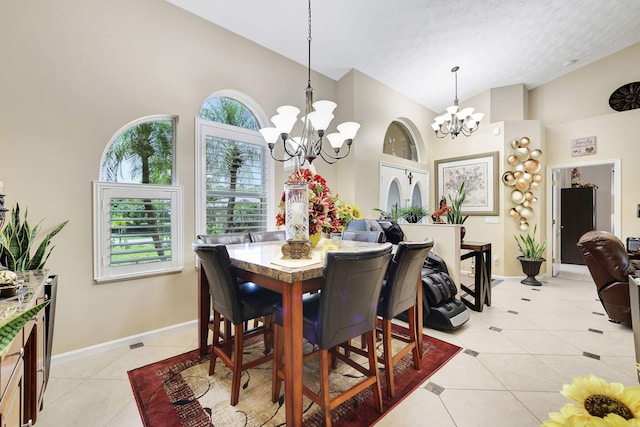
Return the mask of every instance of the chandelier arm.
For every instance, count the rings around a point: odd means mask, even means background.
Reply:
[[[336,162],[336,161],[347,157],[350,153],[352,142],[352,141],[348,143],[347,144],[347,151],[345,154],[341,155],[335,154],[335,155],[330,153],[332,152],[325,150],[323,146],[321,146],[321,149],[319,153],[323,160],[326,162],[331,164]],[[329,162],[326,158],[333,160],[333,162]]]
[[[273,153],[273,151],[274,150],[270,149],[270,154],[273,160],[277,161],[278,162],[285,162],[292,159],[293,157],[286,158],[280,159],[276,158]]]

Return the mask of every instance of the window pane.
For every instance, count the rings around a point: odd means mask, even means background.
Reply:
[[[213,97],[206,100],[201,107],[200,114],[201,118],[219,123],[223,123],[247,129],[255,130],[259,130],[258,121],[249,109],[243,104],[237,100],[226,97]]]
[[[171,199],[112,198],[110,202],[111,243],[110,266],[129,265],[166,261],[171,259],[172,253],[171,226]]]
[[[266,154],[263,146],[212,136],[206,136],[206,213],[207,233],[212,234],[243,231],[260,231],[266,229],[266,207],[267,199],[265,181],[264,159]]]
[[[170,119],[165,120],[156,120],[140,123],[125,130],[112,141],[103,159],[101,170],[101,180],[107,182],[158,184],[172,184],[173,160],[174,121]]]
[[[394,120],[389,126],[385,135],[383,147],[383,151],[384,153],[411,160],[418,161],[415,143],[411,134],[404,124]]]

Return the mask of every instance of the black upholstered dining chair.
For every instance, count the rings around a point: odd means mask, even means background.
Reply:
[[[318,394],[303,384],[303,394],[322,407],[325,426],[331,426],[331,410],[347,399],[370,387],[372,388],[376,409],[382,412],[382,399],[375,346],[376,307],[383,279],[391,257],[392,244],[386,244],[376,248],[354,251],[328,251],[324,268],[322,289],[320,293],[305,295],[303,302],[303,337],[319,349],[304,358],[319,356],[320,390]],[[330,396],[329,373],[332,362],[343,361],[364,375],[363,380],[337,396]],[[272,391],[272,402],[278,401],[283,376],[282,367],[283,344],[282,339],[282,305],[276,305],[273,316],[275,337],[274,342],[274,361]],[[337,351],[337,345],[368,358],[368,367],[364,366]],[[366,334],[368,346],[366,351],[347,344],[350,338]]]
[[[249,237],[251,242],[276,241],[282,241],[286,240],[286,232],[283,230],[278,230],[274,231],[250,232]]]
[[[225,233],[205,235],[203,234],[197,235],[196,240],[197,243],[208,244],[231,244],[246,243],[250,241],[250,237],[249,233],[243,232],[238,232],[234,233]]]
[[[385,242],[385,235],[383,231],[358,231],[346,230],[342,232],[342,240],[360,241],[374,243],[381,243]]]
[[[419,369],[421,356],[418,351],[418,340],[423,338],[418,335],[415,321],[416,317],[417,288],[423,265],[433,246],[433,240],[429,239],[422,242],[399,242],[395,253],[390,263],[382,288],[378,304],[377,313],[381,318],[382,327],[377,330],[382,333],[383,343],[383,356],[380,360],[384,363],[387,388],[388,394],[393,397],[395,393],[394,374],[393,366],[398,360],[411,351],[413,355],[414,368]],[[408,310],[409,337],[392,332],[392,325],[391,320],[396,316]],[[404,347],[395,354],[392,353],[392,337],[407,343]]]
[[[213,323],[209,326],[213,331],[209,375],[214,375],[216,360],[218,356],[232,372],[231,405],[236,405],[239,399],[240,383],[242,371],[266,362],[273,356],[270,352],[273,339],[271,324],[271,316],[274,304],[281,302],[281,295],[266,289],[262,288],[251,282],[239,283],[225,245],[210,245],[199,243],[194,243],[193,248],[199,259],[208,281],[213,313]],[[244,339],[257,334],[263,334],[265,342],[265,354],[243,364]],[[234,333],[232,337],[228,335],[221,339],[220,334],[221,315],[233,324]],[[245,332],[245,322],[260,317],[264,318],[263,326]]]
[[[234,233],[228,233],[212,234],[208,235],[202,234],[196,236],[196,243],[201,244],[207,244],[211,245],[218,244],[235,244],[246,243],[250,241],[250,237],[249,233],[243,232],[236,232]],[[224,330],[223,335],[224,340],[232,336],[231,326],[231,322],[223,318],[224,324]],[[213,327],[210,319],[209,326],[210,330]],[[245,282],[245,280],[239,278],[240,283]]]

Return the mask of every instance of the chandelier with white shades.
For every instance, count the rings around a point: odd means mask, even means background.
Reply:
[[[349,155],[353,141],[361,124],[354,122],[345,122],[336,126],[337,132],[326,134],[326,130],[334,117],[333,110],[337,107],[336,103],[326,100],[313,102],[313,89],[311,85],[311,0],[308,1],[308,83],[305,93],[305,113],[300,119],[303,125],[302,136],[291,137],[290,134],[297,121],[300,110],[296,107],[287,105],[277,108],[277,114],[270,119],[274,126],[260,129],[260,132],[267,143],[273,159],[280,162],[294,159],[297,170],[306,163],[311,164],[315,158],[320,157],[326,162],[331,164]],[[279,138],[283,145],[283,158],[276,158],[273,151]],[[325,136],[331,146],[331,151],[325,149],[323,145]],[[341,153],[342,145],[346,145],[346,152]]]
[[[474,108],[469,107],[459,110],[457,88],[457,72],[460,66],[454,66],[451,70],[455,75],[455,97],[453,106],[448,107],[445,114],[435,117],[434,121],[431,125],[435,133],[438,138],[443,138],[450,134],[453,140],[461,132],[464,136],[468,136],[472,133],[477,130],[480,122],[484,116],[484,113],[473,113]]]

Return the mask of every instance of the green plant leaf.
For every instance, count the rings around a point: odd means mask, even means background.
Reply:
[[[48,300],[16,316],[5,321],[4,323],[0,324],[0,356],[2,356],[11,345],[25,324],[42,309],[51,302]]]
[[[31,254],[40,230],[41,221],[33,227],[30,226],[28,220],[28,212],[25,208],[24,215],[24,219],[22,219],[19,204],[16,204],[15,208],[11,210],[11,219],[0,232],[0,261],[4,266],[13,271],[35,270],[43,268],[54,246],[49,247],[51,243],[52,238],[60,232],[69,221],[66,221],[58,225],[49,233],[44,237],[36,249],[36,251],[32,258]]]

